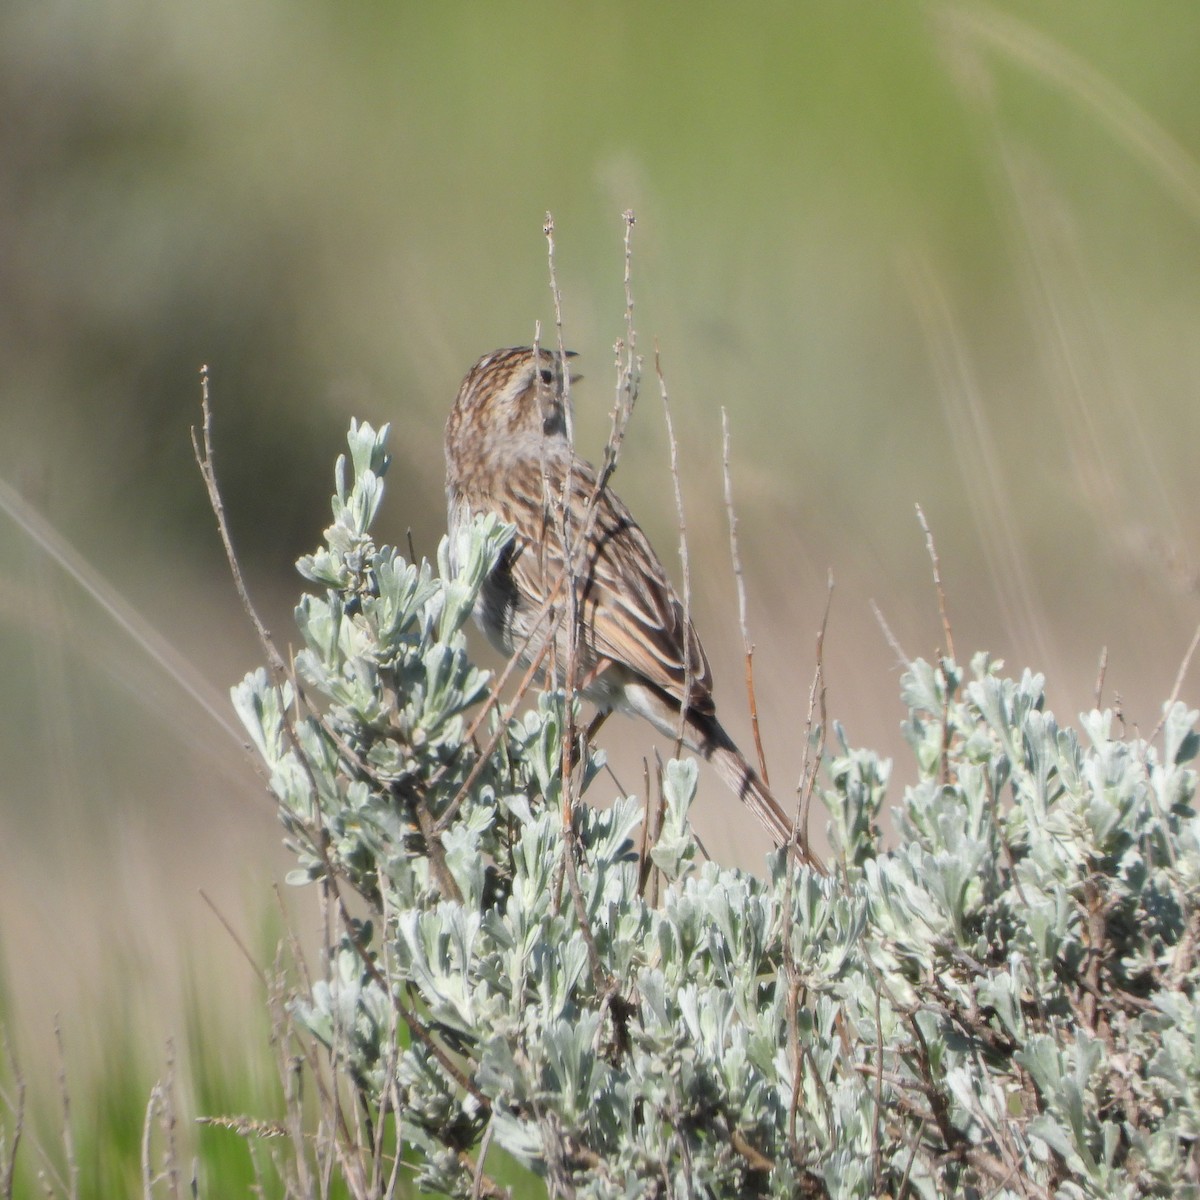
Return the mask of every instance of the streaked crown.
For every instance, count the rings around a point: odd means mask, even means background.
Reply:
[[[481,467],[492,468],[554,449],[557,442],[566,453],[565,360],[576,356],[571,351],[562,356],[548,350],[521,347],[497,350],[481,358],[465,376],[447,422],[445,440],[448,480],[466,479]]]

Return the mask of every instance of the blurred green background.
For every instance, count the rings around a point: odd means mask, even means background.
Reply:
[[[900,753],[897,657],[871,611],[874,600],[906,655],[934,654],[942,634],[916,502],[935,532],[959,658],[978,648],[1048,674],[1051,703],[1065,721],[1091,705],[1102,647],[1108,651],[1104,698],[1145,733],[1155,725],[1197,621],[1196,476],[1200,373],[1200,8],[1192,0],[965,3],[533,4],[7,0],[0,20],[0,473],[161,636],[221,710],[227,687],[261,659],[229,581],[189,442],[203,362],[211,367],[218,471],[249,582],[281,644],[288,644],[296,557],[316,544],[348,418],[393,422],[394,465],[382,534],[432,556],[444,526],[440,429],[462,374],[481,353],[552,330],[543,216],[553,211],[567,335],[588,379],[575,393],[578,442],[594,458],[606,434],[624,306],[621,211],[635,209],[633,285],[647,380],[615,483],[674,571],[677,533],[652,347],[660,347],[680,444],[695,607],[727,725],[749,737],[722,487],[720,408],[727,407],[764,740],[779,794],[793,784],[828,570],[837,582],[825,652],[830,709],[853,741]],[[256,925],[288,863],[263,785],[235,739],[9,517],[0,518],[1,754],[0,928],[14,1041],[37,1062],[58,1012],[75,1051],[102,1040],[98,995],[138,1017],[152,1040],[180,1030],[186,963],[212,982],[211,1011],[235,1019],[254,998],[253,979],[198,891],[241,926]],[[698,817],[702,836],[759,864],[764,843],[709,776]],[[637,788],[646,731],[618,721],[603,733],[624,782]]]

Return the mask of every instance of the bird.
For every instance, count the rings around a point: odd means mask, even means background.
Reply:
[[[792,844],[798,859],[823,869],[763,781],[717,718],[710,663],[657,554],[626,506],[587,461],[575,455],[569,432],[566,394],[567,360],[576,356],[529,346],[497,350],[479,359],[463,379],[445,427],[446,491],[452,563],[462,530],[487,513],[515,527],[515,533],[481,588],[473,614],[495,649],[530,664],[549,637],[547,611],[573,582],[575,597],[574,687],[604,715],[613,710],[641,718],[667,737],[681,740],[712,765],[729,789],[762,822],[777,845]],[[562,685],[569,653],[567,620],[558,619],[548,669]],[[569,584],[563,518],[569,543],[577,546]],[[557,604],[560,615],[570,609],[566,602]]]

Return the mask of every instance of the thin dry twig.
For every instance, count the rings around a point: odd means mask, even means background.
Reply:
[[[740,1130],[734,1128],[729,1133],[729,1139],[731,1147],[746,1161],[751,1171],[767,1173],[774,1169],[774,1162],[751,1144]]]
[[[889,646],[897,657],[900,666],[906,666],[912,661],[894,634],[877,603],[872,598],[870,605],[873,614]]]
[[[631,209],[622,214],[625,222],[625,245],[626,337],[614,345],[617,372],[616,397],[610,415],[610,430],[596,482],[573,540],[563,544],[569,550],[564,556],[569,568],[567,573],[570,579],[576,579],[579,568],[576,559],[586,551],[599,497],[606,488],[617,466],[621,447],[639,394],[641,361],[636,354],[636,332],[633,326],[633,303],[631,277],[632,248],[631,237],[635,218]]]
[[[1200,644],[1200,626],[1198,626],[1180,664],[1171,694],[1163,707],[1162,715],[1147,741],[1153,742],[1161,731],[1171,709],[1177,701],[1189,668],[1192,658]]]
[[[453,819],[470,790],[487,765],[505,730],[554,645],[554,626],[552,625],[536,654],[531,659],[514,697],[500,717],[495,731],[458,791],[432,829],[435,835],[440,835]],[[513,664],[519,661],[545,616],[552,612],[554,603],[565,581],[564,574],[558,580],[534,622],[530,634],[515,652],[504,672],[502,679],[507,677]],[[499,682],[492,694],[498,694]]]
[[[622,214],[625,225],[624,244],[625,338],[616,342],[614,348],[617,374],[614,404],[610,414],[610,430],[596,484],[588,503],[587,509],[570,556],[585,552],[599,497],[606,487],[616,469],[625,434],[639,395],[641,362],[636,353],[636,332],[633,321],[634,303],[632,289],[632,230],[636,220],[633,210],[627,210]]]
[[[598,483],[579,531],[574,535],[571,529],[574,456],[573,414],[570,402],[570,371],[563,369],[563,403],[568,443],[570,450],[560,498],[560,533],[564,550],[564,576],[566,584],[566,660],[563,673],[564,701],[561,758],[561,807],[564,842],[564,869],[581,928],[588,944],[589,957],[597,986],[602,986],[603,976],[599,956],[587,928],[584,903],[575,868],[576,843],[573,821],[574,798],[573,783],[574,748],[576,743],[575,700],[578,657],[579,611],[576,558],[576,550],[586,546],[586,530],[590,527],[591,509],[600,490]],[[566,353],[563,332],[561,296],[556,273],[553,215],[547,212],[543,230],[547,239],[550,282],[555,307],[558,360],[565,365]],[[558,628],[555,622],[549,634],[547,645],[553,647]],[[535,340],[535,355],[540,337],[540,325]],[[543,489],[549,489],[543,473]]]
[[[363,1197],[366,1193],[365,1167],[360,1150],[364,1143],[363,1114],[357,1100],[362,1100],[362,1092],[357,1084],[351,1083],[349,1087],[338,1087],[338,1073],[335,1068],[333,1086],[330,1090],[334,1100],[335,1116],[340,1128],[345,1130],[345,1153],[336,1140],[332,1143],[334,1153],[325,1155],[322,1161],[322,1196],[329,1196],[336,1160],[345,1177],[351,1195]],[[332,1036],[328,1050],[329,1061],[333,1064],[347,1061],[353,1036],[345,1021],[335,1019],[332,1026]],[[331,896],[336,896],[336,889],[328,883],[321,889],[323,908]],[[326,978],[330,977],[334,969],[330,960],[332,950],[328,942],[324,952],[326,959]],[[325,937],[329,939],[329,921],[325,925]]]
[[[174,1100],[175,1094],[175,1049],[173,1041],[167,1040],[166,1075],[161,1085],[163,1100],[162,1118],[165,1124],[166,1146],[166,1173],[170,1194],[176,1200],[180,1200],[181,1173],[178,1166],[177,1119]]]
[[[564,873],[582,936],[584,937],[596,986],[602,991],[607,981],[589,926],[585,905],[576,870],[578,850],[573,821],[572,773],[576,730],[574,709],[579,621],[579,593],[575,583],[582,565],[578,558],[586,552],[599,498],[616,468],[619,451],[637,396],[640,361],[636,358],[631,277],[633,211],[624,212],[625,234],[626,339],[617,343],[617,397],[612,414],[612,424],[601,469],[583,515],[574,531],[570,527],[571,470],[566,475],[560,508],[566,594],[565,611],[560,619],[567,621],[563,727],[561,758],[561,791]],[[552,287],[558,295],[554,267],[553,218],[549,213],[543,229],[548,241]],[[554,622],[547,634],[547,645],[553,646],[559,623]]]
[[[289,679],[288,667],[275,647],[270,634],[252,602],[233,546],[217,482],[213,461],[209,388],[209,369],[205,364],[201,369],[202,415],[201,434],[192,428],[191,433],[194,455],[207,489],[210,505],[217,519],[218,529],[226,554],[227,561],[239,599],[257,634],[261,646],[277,682]]]
[[[769,790],[770,784],[760,733],[753,672],[753,649],[748,630],[747,607],[745,586],[737,539],[737,521],[734,507],[730,461],[730,430],[727,410],[722,407],[723,465],[725,502],[728,516],[731,556],[738,597],[739,621],[742,636],[745,659],[745,677],[753,737],[760,775]]]
[[[231,923],[220,910],[212,899],[203,889],[199,889],[199,894],[201,898],[223,927],[252,969],[265,991],[269,987],[265,971],[257,962],[247,946],[233,927]]]
[[[643,756],[643,807],[642,820],[638,846],[639,876],[637,894],[639,898],[644,897],[646,886],[652,865],[650,861],[652,796],[648,759]]]
[[[833,577],[831,571],[828,577],[827,598],[821,626],[817,636],[814,673],[810,693],[804,734],[805,754],[798,790],[801,794],[789,844],[802,846],[819,871],[819,866],[808,851],[807,827],[809,803],[824,750],[826,721],[823,649],[833,591]],[[792,1067],[792,1088],[788,1116],[788,1145],[794,1161],[800,1164],[801,1156],[796,1134],[803,1064],[806,1060],[800,1040],[798,1015],[804,987],[796,968],[790,930],[790,921],[796,872],[789,855],[781,905],[782,963],[789,990],[787,1014],[788,1038]],[[818,706],[820,713],[818,744],[813,754],[812,729]]]
[[[67,1173],[69,1200],[78,1200],[79,1182],[79,1168],[76,1156],[72,1128],[70,1099],[67,1079],[65,1050],[60,1020],[55,1015],[54,1032],[59,1060],[58,1081],[59,1085],[62,1121],[62,1139]]]
[[[141,1145],[141,1168],[143,1188],[143,1200],[153,1200],[154,1179],[151,1164],[151,1142],[154,1120],[160,1099],[157,1084],[150,1092],[143,1121]]]
[[[0,1171],[0,1195],[5,1200],[12,1200],[15,1179],[16,1163],[24,1127],[26,1084],[13,1048],[7,1034],[7,1030],[0,1030],[5,1054],[12,1076],[16,1095],[13,1101],[5,1094],[4,1099],[12,1114],[13,1120],[5,1160]]]
[[[661,836],[666,804],[662,784],[662,771],[656,755],[656,769],[652,774],[648,758],[643,758],[643,780],[645,793],[642,836],[639,849],[639,872],[638,895],[646,900],[651,909],[658,907],[660,874],[653,861],[652,852]]]
[[[905,1200],[909,1194],[911,1185],[911,1174],[926,1128],[926,1123],[922,1119],[911,1141],[910,1150],[900,1184],[896,1192],[896,1200]]]
[[[555,314],[556,346],[560,362],[565,364],[568,355],[565,344],[562,300],[556,272],[554,235],[555,229],[553,214],[547,211],[543,231],[548,243],[548,263],[550,282]],[[568,442],[573,446],[574,439],[573,416],[570,401],[571,376],[569,371],[563,370],[563,398]],[[538,332],[540,338],[540,326]]]
[[[683,578],[682,594],[684,641],[685,642],[683,691],[684,703],[680,706],[679,727],[676,739],[675,752],[677,757],[682,750],[694,675],[690,650],[691,606],[691,581],[685,516],[679,470],[678,446],[674,430],[667,385],[662,369],[659,345],[656,338],[654,350],[654,365],[659,384],[669,444],[671,471],[679,532],[679,551]]]
[[[202,369],[202,432],[199,438],[194,427],[191,432],[195,459],[203,477],[236,590],[259,638],[277,687],[290,683],[297,712],[306,711],[338,747],[346,761],[374,778],[374,772],[343,740],[321,712],[309,705],[293,669],[285,663],[251,601],[232,542],[214,469],[207,367]],[[314,797],[320,794],[310,764],[297,735],[293,719],[284,716],[283,729],[307,777]],[[322,846],[325,835],[320,805],[313,803],[313,821],[305,823],[307,835],[314,846]],[[279,800],[269,793],[268,798],[275,808],[279,807]]]
[[[285,1091],[291,1139],[297,1150],[297,1167],[308,1181],[308,1163],[303,1151],[305,1140],[303,1107],[296,1091],[302,1081],[301,1066],[307,1066],[319,1096],[322,1114],[332,1114],[330,1136],[338,1135],[347,1140],[350,1136],[336,1083],[330,1084],[323,1074],[316,1044],[311,1039],[297,1039],[301,1053],[289,1059],[285,1052],[294,1026],[283,997],[285,982],[281,964],[282,950],[280,946],[272,976],[266,982],[268,1008],[272,1015],[273,1042],[278,1046],[280,1079]],[[299,972],[306,994],[312,995],[312,982],[306,959],[287,917],[286,909],[277,885],[274,892],[287,935],[290,959]],[[328,946],[329,937],[324,888],[321,893],[323,942]],[[306,1183],[303,1194],[310,1195],[311,1187]]]
[[[306,1063],[320,1098],[322,1114],[332,1111],[336,1114],[332,1124],[335,1129],[341,1120],[340,1110],[322,1071],[315,1047],[310,1040],[300,1040],[300,1054],[293,1056],[288,1053],[289,1044],[297,1041],[294,1034],[294,1020],[284,998],[284,977],[282,967],[282,946],[276,959],[274,975],[266,996],[272,1025],[272,1042],[277,1052],[277,1070],[286,1101],[287,1126],[282,1131],[292,1142],[294,1165],[299,1194],[307,1197],[315,1193],[306,1151],[303,1105],[299,1090],[303,1080],[302,1067]],[[286,926],[290,956],[299,971],[307,994],[312,995],[312,984],[305,957],[290,926]],[[276,887],[276,898],[282,910],[282,900]]]
[[[622,215],[624,226],[624,278],[625,310],[624,315],[626,334],[624,343],[626,354],[624,381],[620,390],[624,390],[629,399],[630,411],[636,396],[637,375],[639,364],[636,354],[636,331],[634,323],[634,302],[632,288],[632,231],[637,219],[632,209],[626,209]]]
[[[561,594],[565,581],[565,573],[555,582],[541,608],[531,621],[530,631],[515,649],[490,688],[488,697],[462,737],[463,744],[471,743],[491,712],[500,705],[503,690],[512,674],[522,663],[534,638],[539,632],[543,623],[551,614]],[[523,698],[553,642],[548,638],[543,641],[542,647],[530,662],[530,668],[518,688],[516,699]],[[460,803],[466,792],[460,791],[438,824],[439,831],[443,830]],[[435,785],[448,773],[453,764],[447,761],[431,776],[430,785]],[[502,717],[502,725],[507,723]]]
[[[1094,706],[1098,711],[1101,706],[1103,689],[1108,663],[1108,648],[1106,644],[1101,650],[1098,664],[1097,675],[1093,691]]]
[[[925,536],[927,551],[930,558],[945,642],[946,653],[951,660],[956,661],[951,626],[948,615],[945,594],[940,573],[940,564],[932,534],[920,504],[915,504],[918,519]]]
[[[996,446],[996,440],[987,418],[987,408],[966,341],[956,323],[954,307],[930,261],[918,253],[902,260],[903,273],[927,344],[941,402],[966,486],[966,496],[976,525],[981,532],[980,546],[985,556],[1011,643],[1032,642],[1042,663],[1054,661],[1035,584],[1021,540],[1012,501]]]
[[[801,845],[808,851],[808,826],[812,795],[815,789],[816,778],[823,759],[827,728],[826,689],[824,673],[823,650],[831,609],[834,586],[833,574],[831,569],[828,574],[826,603],[816,641],[816,664],[810,692],[805,728],[805,752],[799,789],[798,811],[794,826],[793,841],[799,836]],[[819,708],[818,741],[814,754],[812,751],[812,735],[814,707]]]
[[[607,487],[617,467],[622,444],[639,395],[641,362],[636,353],[636,332],[633,322],[634,303],[632,289],[632,230],[636,219],[632,210],[626,210],[622,216],[625,223],[624,248],[624,284],[626,301],[625,316],[626,336],[614,345],[617,375],[614,404],[610,414],[610,429],[597,479],[575,538],[566,559],[570,566],[569,575],[573,582],[581,565],[575,561],[578,556],[586,552],[592,525],[595,519],[599,497]]]
[[[382,1089],[375,1121],[371,1152],[373,1194],[385,1196],[394,1195],[402,1157],[398,1150],[392,1154],[387,1187],[380,1186],[385,1167],[384,1155],[386,1121],[389,1111],[399,1116],[403,1107],[399,1095],[397,1076],[398,1064],[402,1050],[396,1010],[389,1006],[386,1043],[387,1051],[383,1065],[383,1078],[387,1081]],[[397,918],[392,912],[387,888],[380,887],[379,916],[381,929],[394,929]],[[385,937],[379,942],[383,976],[389,979],[397,977],[392,957],[390,939]]]
[[[560,534],[565,552],[567,641],[563,678],[564,699],[561,757],[561,809],[565,845],[572,841],[573,818],[572,769],[576,731],[574,708],[579,614],[571,525],[574,466],[574,426],[569,394],[569,370],[565,369],[566,356],[563,333],[561,293],[557,282],[553,214],[547,211],[543,228],[547,243],[549,279],[554,303],[559,361],[563,366],[563,404],[566,434],[569,449],[567,469],[564,474],[559,502]],[[535,328],[534,350],[535,358],[539,356],[541,331],[539,322]],[[549,483],[543,468],[542,479],[545,502],[549,501]],[[554,645],[555,626],[547,645]]]
[[[874,985],[874,1012],[876,1027],[876,1065],[873,1118],[871,1136],[872,1177],[874,1189],[878,1195],[882,1184],[881,1137],[881,1127],[884,1108],[883,1101],[883,1085],[884,1051],[881,1006],[881,990],[877,978]]]
[[[488,1123],[481,1139],[474,1171],[471,1194],[472,1200],[480,1200],[484,1195],[484,1188],[486,1177],[484,1169],[494,1132],[494,1117]]]
[[[136,609],[65,537],[12,486],[0,479],[0,509],[63,571],[78,585],[139,648],[143,653],[171,679],[206,713],[219,728],[240,746],[245,744],[244,734],[229,716],[225,698],[179,650],[158,631],[147,617]]]

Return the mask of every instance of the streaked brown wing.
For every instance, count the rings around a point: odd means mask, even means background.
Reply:
[[[657,555],[624,504],[607,487],[596,499],[588,537],[588,552],[579,563],[576,583],[589,667],[602,658],[623,665],[680,703],[685,682],[684,649],[686,643],[691,660],[691,707],[707,715],[713,712],[710,669],[694,627],[684,621],[682,607]],[[539,608],[563,570],[561,499],[566,460],[546,462],[544,490],[542,464],[533,465],[527,478],[509,480],[514,490],[537,499],[505,517],[517,523],[522,546],[509,563],[516,588]],[[580,523],[595,490],[596,474],[590,465],[576,458],[571,471],[572,512]],[[543,492],[553,508],[543,529]]]

